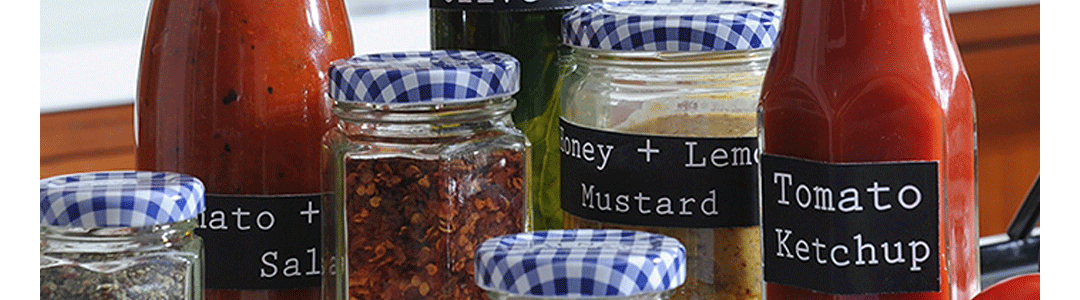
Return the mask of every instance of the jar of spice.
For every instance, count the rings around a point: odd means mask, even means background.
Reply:
[[[203,244],[201,238],[193,234],[196,224],[195,217],[204,211],[204,186],[197,178],[176,173],[158,172],[114,171],[56,176],[40,180],[40,299],[203,299]]]
[[[756,111],[759,90],[777,30],[779,9],[775,4],[741,1],[637,1],[583,5],[565,16],[563,26],[564,42],[573,48],[571,71],[563,82],[560,131],[562,208],[566,211],[569,228],[617,228],[647,231],[672,236],[687,246],[687,283],[674,294],[673,299],[752,299],[761,297],[761,257],[757,167],[758,149]]]
[[[528,141],[512,122],[510,114],[516,104],[511,95],[519,90],[519,64],[512,56],[494,52],[458,51],[432,51],[365,55],[333,62],[328,71],[333,111],[341,121],[324,136],[324,182],[331,195],[325,202],[324,234],[325,250],[333,256],[327,259],[324,299],[481,299],[482,291],[473,284],[473,249],[486,238],[523,231],[528,223]]]
[[[492,300],[590,299],[623,300],[651,300],[668,299],[674,289],[682,284],[686,278],[686,249],[679,241],[667,236],[636,231],[579,229],[575,230],[555,230],[513,234],[487,240],[476,251],[476,284],[487,291]]]

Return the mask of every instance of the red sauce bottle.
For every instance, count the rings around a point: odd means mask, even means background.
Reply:
[[[182,172],[196,176],[206,184],[207,210],[200,218],[198,233],[206,242],[206,299],[317,299],[320,295],[319,203],[322,192],[320,174],[320,137],[333,124],[325,97],[325,73],[330,61],[353,56],[353,47],[346,9],[342,0],[276,1],[271,4],[260,1],[232,0],[154,0],[151,5],[141,60],[137,99],[137,165],[139,169]]]
[[[893,248],[898,240],[856,241],[844,230],[888,231],[858,224],[849,227],[823,221],[837,237],[830,245],[826,237],[805,237],[807,252],[797,250],[801,227],[787,231],[763,222],[767,299],[971,299],[979,290],[977,206],[975,196],[975,147],[974,110],[970,85],[954,40],[943,0],[787,0],[782,29],[763,84],[760,108],[764,154],[787,157],[827,165],[873,164],[891,162],[934,162],[937,168],[937,217],[923,223],[936,224],[938,275],[936,291],[863,293],[859,294],[839,293],[770,279],[770,275],[796,271],[778,268],[777,262],[770,268],[769,257],[810,268],[846,271],[893,267],[880,256],[896,254],[881,251],[885,242],[890,250],[908,251],[907,244]],[[827,220],[859,214],[903,214],[896,201],[913,201],[915,193],[900,191],[899,184],[877,195],[884,199],[892,199],[892,210],[873,209],[873,189],[853,179],[848,196],[861,198],[863,211],[847,213],[814,208],[798,209],[776,205],[777,219],[812,216]],[[762,191],[791,178],[770,172],[762,161]],[[907,256],[906,263],[896,265],[898,271],[911,271],[912,256]],[[802,192],[797,176],[790,184],[792,193]],[[765,215],[775,199],[762,196]],[[792,250],[780,240],[789,232],[790,236]],[[837,280],[831,286],[848,285],[855,281]],[[807,191],[821,187],[825,184],[807,184]],[[837,195],[849,185],[835,184]],[[885,236],[907,232],[903,226]],[[817,273],[800,273],[804,277],[823,276]],[[865,259],[876,252],[877,261]],[[907,277],[888,277],[892,281]],[[815,239],[823,245],[819,251]]]

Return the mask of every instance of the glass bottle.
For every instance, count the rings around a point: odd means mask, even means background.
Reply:
[[[532,144],[532,176],[533,226],[538,230],[563,228],[563,213],[559,205],[559,165],[557,123],[559,105],[558,96],[559,79],[565,68],[564,59],[569,51],[568,47],[561,44],[560,31],[562,16],[575,6],[600,1],[596,0],[521,0],[489,2],[430,0],[432,44],[434,49],[460,49],[498,51],[512,55],[520,61],[522,81],[527,83],[515,97],[518,103],[512,114],[516,126],[524,132]]]
[[[41,199],[40,255],[40,299],[177,299],[192,300],[203,299],[203,244],[199,236],[192,233],[196,225],[195,217],[204,210],[203,185],[198,179],[186,175],[164,172],[113,171],[62,175],[40,180]]]
[[[757,181],[757,133],[756,110],[760,87],[776,33],[779,8],[775,5],[755,2],[673,1],[669,3],[627,2],[597,4],[580,7],[566,16],[565,42],[573,46],[572,70],[563,81],[560,131],[562,155],[562,204],[569,228],[617,228],[654,232],[676,238],[687,247],[687,282],[675,292],[672,299],[755,299],[761,296],[761,257]],[[682,31],[691,33],[659,35],[654,33]]]
[[[473,283],[473,250],[480,242],[495,236],[524,231],[528,224],[529,145],[524,135],[514,127],[510,116],[515,101],[511,96],[519,89],[518,61],[502,52],[440,51],[364,55],[334,62],[329,69],[330,94],[339,123],[325,135],[323,144],[325,164],[323,171],[326,189],[334,192],[325,201],[324,246],[332,256],[325,269],[334,271],[325,278],[324,299],[438,299],[453,300],[482,299],[482,293]]]
[[[476,250],[476,284],[482,288],[492,300],[602,299],[607,300],[667,300],[686,279],[686,248],[677,240],[668,236],[637,231],[617,230],[576,229],[539,231],[513,234],[487,239]]]
[[[325,69],[331,60],[352,56],[353,46],[345,5],[341,0],[284,1],[271,4],[257,1],[225,0],[154,0],[150,8],[141,61],[137,97],[137,168],[145,170],[169,170],[193,175],[205,181],[207,192],[207,212],[200,218],[198,232],[206,241],[207,299],[315,299],[320,296],[319,209],[321,194],[319,144],[322,135],[333,123],[325,97]]]
[[[945,4],[940,0],[892,1],[838,0],[788,0],[783,25],[763,86],[760,104],[761,137],[763,156],[761,176],[766,293],[769,299],[971,299],[979,289],[977,206],[975,191],[975,145],[974,110],[970,85],[951,31]],[[801,258],[792,252],[800,241],[812,249]]]

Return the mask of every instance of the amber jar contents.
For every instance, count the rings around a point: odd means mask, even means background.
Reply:
[[[137,165],[139,169],[173,171],[194,175],[206,184],[207,208],[196,232],[205,238],[207,253],[207,299],[315,299],[320,293],[317,264],[312,261],[319,242],[296,244],[289,236],[318,236],[318,214],[313,225],[290,209],[310,208],[309,213],[317,213],[321,191],[319,176],[319,143],[322,133],[330,127],[332,118],[325,100],[325,68],[331,60],[352,56],[353,44],[345,6],[341,0],[285,1],[198,0],[194,1],[156,0],[151,4],[141,60],[137,99]],[[238,281],[270,280],[263,287]],[[273,252],[267,245],[283,246]],[[262,231],[267,228],[292,232]]]
[[[760,106],[763,157],[761,178],[766,290],[766,299],[971,299],[979,289],[978,235],[975,184],[974,110],[970,85],[951,31],[944,1],[788,0],[777,46],[763,82]],[[831,169],[926,164],[935,166],[928,172],[898,176],[896,181],[877,171],[863,178],[849,178],[841,185],[821,178],[845,178],[847,172],[790,174],[792,164],[776,165],[766,162],[767,155]],[[850,205],[836,208],[827,198],[814,205],[785,204],[782,197],[769,197],[768,192],[782,185],[799,188],[805,196],[812,185],[815,195],[826,195],[829,187],[835,187],[835,199]],[[808,255],[781,257],[796,240],[814,244]],[[888,283],[880,288],[858,292],[840,291],[843,286],[864,290],[867,284],[854,283],[865,278]],[[853,223],[842,220],[855,215],[874,215],[888,226],[859,222]],[[925,218],[910,217],[913,212],[926,204],[933,208]],[[899,286],[903,282],[913,282],[920,276],[929,277],[921,287]],[[811,220],[785,229],[777,226],[783,220]],[[794,274],[803,278],[778,283],[773,275]],[[901,185],[921,176],[927,176],[927,185]],[[818,288],[806,286],[809,280],[831,278]],[[918,268],[920,260],[937,261],[938,267]],[[928,225],[926,231],[919,231],[901,222]],[[919,187],[937,190],[926,193],[914,198]],[[907,254],[898,257],[911,265],[897,265],[898,249]],[[850,276],[852,271],[874,269],[860,276]],[[789,173],[769,172],[779,166]]]

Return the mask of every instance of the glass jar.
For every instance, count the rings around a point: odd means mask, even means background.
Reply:
[[[666,299],[686,280],[686,249],[679,241],[667,236],[637,231],[579,229],[541,231],[513,234],[485,240],[476,250],[476,284],[486,291],[492,300],[592,299],[617,300],[655,300]]]
[[[761,257],[757,165],[758,155],[756,109],[760,86],[777,30],[778,7],[772,4],[734,1],[676,1],[660,4],[646,1],[595,4],[580,7],[566,16],[564,42],[574,47],[572,71],[563,82],[561,132],[562,170],[562,207],[567,213],[568,226],[575,228],[615,228],[648,231],[674,237],[687,246],[687,280],[672,299],[755,299],[761,297]]]
[[[115,171],[64,175],[40,180],[40,299],[203,299],[203,240],[192,232],[196,226],[196,216],[204,210],[204,187],[198,179],[185,175],[163,172],[127,172]]]
[[[519,89],[519,63],[510,55],[492,52],[456,51],[433,51],[366,55],[333,62],[329,68],[330,96],[334,102],[333,112],[341,121],[324,136],[324,182],[331,195],[324,203],[326,210],[324,227],[327,270],[334,270],[325,279],[324,299],[481,299],[482,293],[473,283],[473,248],[487,238],[523,231],[528,225],[529,144],[523,134],[515,128],[510,116],[516,101],[510,96]]]

